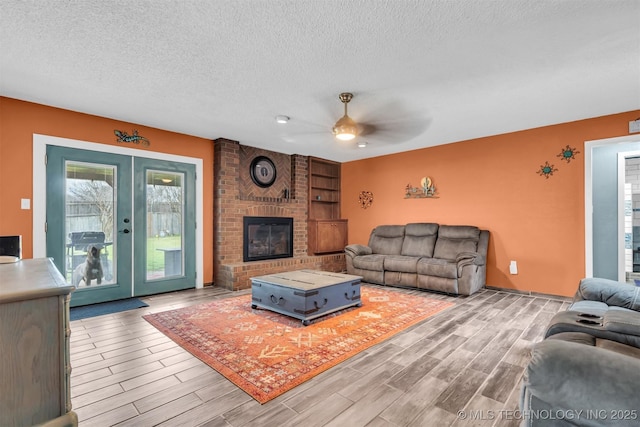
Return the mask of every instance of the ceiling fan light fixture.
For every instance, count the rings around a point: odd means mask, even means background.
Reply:
[[[357,135],[357,125],[349,116],[345,114],[342,118],[337,121],[333,128],[333,132],[336,138],[340,140],[347,141],[354,139]]]
[[[338,120],[335,124],[333,128],[333,132],[336,138],[343,141],[348,141],[353,139],[357,136],[358,130],[357,125],[354,120],[349,117],[347,113],[347,106],[348,102],[352,99],[353,95],[350,93],[341,93],[339,96],[340,101],[344,103],[344,116]]]

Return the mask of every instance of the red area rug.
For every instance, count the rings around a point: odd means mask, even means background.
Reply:
[[[453,303],[395,291],[362,286],[361,291],[362,307],[353,307],[313,320],[309,326],[303,326],[299,320],[265,310],[251,308],[251,295],[232,297],[194,306],[144,316],[145,319],[181,346],[219,372],[259,402],[264,403],[274,398],[364,350],[433,315],[453,305]]]

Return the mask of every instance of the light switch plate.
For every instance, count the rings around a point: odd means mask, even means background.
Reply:
[[[30,199],[21,199],[21,209],[25,210],[29,210],[30,208]]]
[[[637,120],[629,122],[629,133],[636,133],[640,132],[640,119]]]

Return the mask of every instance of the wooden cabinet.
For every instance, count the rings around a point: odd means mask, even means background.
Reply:
[[[318,254],[338,252],[342,252],[347,244],[348,238],[348,224],[346,219],[322,220],[310,220],[308,222],[308,233],[309,247],[313,249],[313,254]]]
[[[309,173],[308,178],[309,186],[308,193],[309,197],[308,214],[308,251],[309,255],[337,252],[342,252],[347,243],[347,220],[341,219],[340,193],[341,185],[341,167],[340,163],[314,157],[309,157]]]
[[[50,422],[67,425],[77,425],[77,418],[71,410],[70,387],[69,328],[69,297],[74,287],[67,283],[49,258],[23,260],[8,264],[0,264],[0,355],[2,362],[0,366],[0,426],[28,426]]]

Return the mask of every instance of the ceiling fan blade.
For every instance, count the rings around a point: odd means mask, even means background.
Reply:
[[[359,123],[360,130],[359,137],[369,140],[376,140],[388,143],[402,143],[410,140],[424,133],[428,128],[430,123],[430,119],[426,117],[412,117],[410,118],[404,118],[393,120],[388,120],[373,122],[367,122]]]

